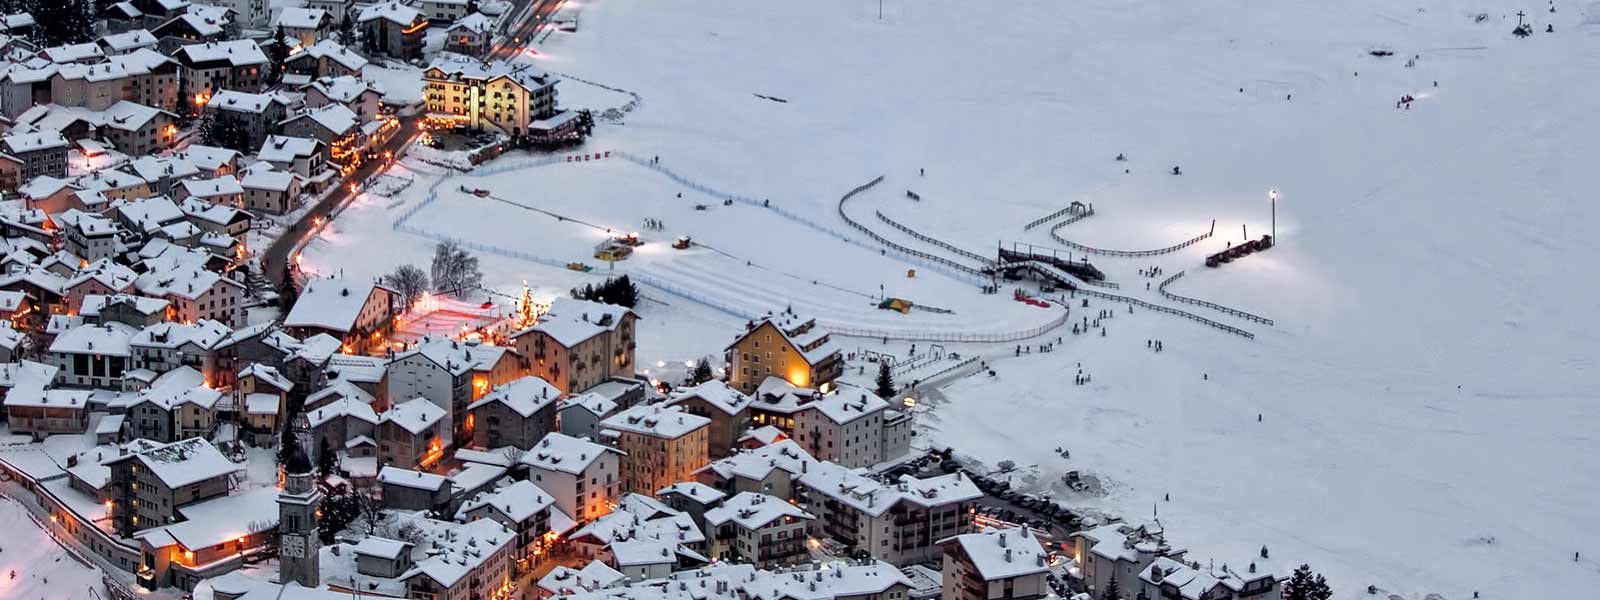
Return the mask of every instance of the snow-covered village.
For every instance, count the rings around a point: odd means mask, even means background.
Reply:
[[[184,600],[1504,600],[1594,598],[1600,588],[1600,292],[1593,163],[1600,154],[1600,2],[1555,0],[1017,1],[985,4],[942,0],[0,0],[0,600]]]

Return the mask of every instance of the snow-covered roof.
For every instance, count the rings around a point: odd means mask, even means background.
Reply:
[[[538,581],[538,586],[543,590],[553,595],[569,594],[581,591],[594,591],[608,587],[624,580],[627,576],[600,561],[591,561],[580,570],[565,566],[558,566]]]
[[[190,344],[206,350],[214,348],[232,332],[231,328],[219,322],[207,319],[202,319],[191,323],[180,323],[166,322],[153,324],[139,331],[129,342],[132,346],[146,348],[158,348],[173,349]]]
[[[414,347],[394,356],[393,363],[415,357],[424,358],[454,376],[458,376],[474,370],[485,371],[491,370],[511,349],[501,346],[488,346],[444,338],[430,336],[425,338]]]
[[[814,410],[825,416],[833,423],[843,425],[865,416],[879,413],[887,409],[889,404],[873,392],[859,386],[840,382],[836,382],[833,390],[805,406],[802,410]]]
[[[493,22],[490,18],[483,14],[478,12],[474,12],[466,16],[458,19],[447,28],[447,31],[464,31],[476,34],[483,34],[492,31],[493,26]]]
[[[181,211],[187,216],[194,220],[208,222],[216,225],[225,226],[242,221],[247,221],[254,217],[250,213],[230,206],[208,202],[195,197],[184,198],[179,206]]]
[[[542,438],[520,458],[520,462],[532,468],[550,471],[558,471],[573,474],[580,474],[603,455],[608,452],[622,454],[622,452],[612,447],[595,443],[586,439],[553,432]]]
[[[96,170],[73,179],[72,181],[75,186],[86,190],[120,190],[140,188],[148,184],[142,178],[133,174],[118,170]]]
[[[112,221],[97,214],[83,212],[73,208],[56,215],[56,221],[63,226],[73,228],[86,237],[96,237],[113,236],[120,232],[120,228]]]
[[[714,504],[728,496],[725,492],[699,482],[691,481],[673,483],[657,491],[655,496],[660,497],[670,494],[675,494],[691,498],[703,505]]]
[[[372,88],[364,81],[355,77],[346,75],[338,77],[325,77],[317,80],[310,85],[324,96],[333,101],[347,104],[359,100],[363,94],[374,92]]]
[[[196,299],[218,284],[242,288],[242,284],[203,268],[213,258],[204,250],[177,247],[166,243],[159,254],[144,259],[146,270],[135,282],[135,287],[143,294],[153,296],[176,296],[191,300]],[[165,242],[165,240],[154,240],[154,242]]]
[[[68,63],[102,59],[105,55],[99,45],[91,42],[64,45],[45,48],[41,51],[51,62],[62,63]]]
[[[561,401],[558,407],[558,411],[564,411],[569,409],[586,411],[598,418],[604,418],[617,410],[618,404],[602,395],[590,392],[586,392],[575,396],[571,396]]]
[[[378,19],[384,19],[402,26],[409,26],[422,17],[422,13],[411,6],[395,1],[382,2],[365,7],[360,10],[357,17],[358,23],[366,23]]]
[[[828,331],[818,326],[814,318],[798,314],[790,310],[769,314],[753,323],[749,329],[737,335],[734,344],[769,324],[791,345],[796,349],[807,363],[814,365],[842,352],[837,344],[832,342]]]
[[[118,33],[110,34],[99,38],[98,43],[114,53],[127,52],[141,48],[154,46],[159,42],[150,31],[143,29],[136,29]]]
[[[829,462],[820,462],[810,466],[799,478],[803,484],[819,493],[861,512],[875,516],[883,514],[897,504],[904,502],[924,509],[981,498],[984,494],[961,472],[918,480],[910,475],[902,476],[897,483],[886,484],[874,479],[863,469],[851,469]]]
[[[321,141],[311,138],[296,137],[276,135],[269,135],[258,152],[258,158],[264,161],[279,162],[291,162],[298,158],[311,156],[320,152]]]
[[[288,191],[299,177],[297,174],[267,169],[252,169],[240,181],[241,186],[246,189],[265,190],[284,192]]]
[[[387,361],[381,357],[343,354],[336,354],[330,358],[324,370],[333,379],[356,383],[378,384],[383,381],[387,373]]]
[[[1242,573],[1232,568],[1226,563],[1211,562],[1208,566],[1202,566],[1198,563],[1188,564],[1168,556],[1157,558],[1138,575],[1140,579],[1153,585],[1176,587],[1184,600],[1201,600],[1205,598],[1228,597],[1243,591],[1252,582],[1277,579],[1289,575],[1273,563],[1259,564],[1252,560]],[[1220,587],[1231,593],[1213,594]]]
[[[157,446],[108,460],[108,464],[128,460],[137,460],[171,489],[212,478],[227,476],[244,468],[230,461],[208,441],[197,437]]]
[[[615,510],[589,523],[572,534],[571,539],[592,538],[601,545],[611,545],[618,541],[630,539],[664,541],[676,544],[691,544],[705,541],[705,536],[690,515],[673,509],[655,499],[637,494],[626,494]]]
[[[368,298],[378,286],[369,281],[334,278],[308,280],[283,323],[285,327],[310,327],[345,333],[353,330],[361,310]]]
[[[102,295],[96,294],[91,294],[84,297],[80,310],[81,315],[91,317],[99,317],[107,307],[118,306],[126,306],[143,315],[154,315],[165,311],[170,305],[170,301],[163,299],[127,294]]]
[[[266,364],[253,362],[238,372],[237,376],[240,381],[249,378],[254,378],[260,383],[264,383],[284,392],[292,391],[293,383],[275,368]]]
[[[726,500],[719,506],[707,511],[704,516],[708,525],[717,526],[731,522],[746,530],[754,530],[767,526],[780,519],[814,519],[813,515],[779,498],[764,494],[745,491]]]
[[[280,399],[276,394],[256,393],[250,393],[245,396],[244,402],[246,414],[261,415],[275,415],[279,414],[279,409]]]
[[[59,371],[59,367],[27,360],[21,360],[16,362],[0,363],[0,388],[9,388],[36,383],[41,386],[47,385],[52,381]]]
[[[57,131],[34,131],[32,132],[17,132],[9,133],[0,139],[0,143],[5,147],[7,153],[14,154],[59,148],[64,149],[68,146],[67,140]]]
[[[550,383],[536,376],[528,375],[495,387],[481,398],[468,406],[470,410],[493,403],[500,403],[524,418],[530,417],[561,397],[561,391]]]
[[[728,457],[712,462],[701,470],[713,472],[723,479],[731,479],[736,477],[754,480],[764,480],[772,471],[781,469],[789,473],[793,478],[807,472],[819,462],[792,439],[787,439],[755,449],[743,451]]]
[[[667,439],[676,439],[710,425],[710,419],[684,412],[680,406],[664,407],[660,405],[640,405],[616,414],[601,421],[599,426],[604,430],[623,431]]]
[[[156,31],[162,31],[165,36],[170,30],[180,23],[188,27],[200,36],[208,38],[219,37],[225,33],[225,27],[232,19],[220,19],[214,16],[191,12],[175,16],[172,20],[157,26]]]
[[[223,62],[235,67],[267,64],[268,59],[256,42],[247,38],[238,40],[216,41],[182,46],[173,54],[180,59],[191,63]]]
[[[20,309],[27,298],[25,292],[9,290],[0,290],[0,312],[14,312]]]
[[[486,488],[493,482],[501,478],[507,473],[508,469],[504,467],[479,463],[464,465],[462,469],[450,475],[449,479],[457,492],[470,491]]]
[[[980,576],[987,581],[995,581],[1048,572],[1049,568],[1046,552],[1038,540],[1025,526],[1006,529],[989,529],[982,532],[959,535],[941,540],[941,544],[953,543],[959,545]]]
[[[380,483],[430,491],[437,491],[449,485],[449,480],[445,476],[388,466],[382,469],[376,479]]]
[[[513,446],[503,446],[503,447],[490,450],[485,450],[469,448],[460,448],[455,451],[454,457],[463,464],[470,463],[484,464],[502,467],[509,467],[516,463],[516,459],[521,456],[524,451]]]
[[[232,195],[242,194],[243,190],[237,179],[231,176],[223,176],[210,179],[197,179],[185,180],[179,183],[180,187],[190,196],[201,198],[214,198]]]
[[[99,355],[127,357],[131,355],[129,343],[139,331],[119,321],[96,325],[79,325],[57,335],[50,345],[50,353],[95,354]]]
[[[723,381],[714,379],[695,386],[675,390],[668,404],[679,404],[694,398],[699,398],[707,404],[725,414],[732,415],[748,409],[751,403],[751,398],[730,387]]]
[[[318,427],[327,422],[337,418],[349,417],[359,419],[374,424],[380,423],[379,417],[369,404],[353,397],[345,397],[308,411],[307,416],[309,426]],[[307,405],[312,402],[308,398]]]
[[[224,148],[194,144],[187,147],[176,155],[188,160],[201,169],[212,171],[233,163],[242,155],[237,151]]]
[[[316,60],[329,59],[352,71],[360,71],[370,62],[366,58],[331,39],[324,39],[306,48],[300,53],[290,57],[289,62],[295,62],[303,57]]]
[[[267,532],[277,527],[279,512],[277,502],[279,490],[273,486],[265,486],[177,508],[186,520],[159,528],[185,548],[190,550],[206,548],[237,540],[245,536]]]
[[[270,93],[262,94],[243,92],[232,90],[222,90],[215,93],[207,103],[207,108],[254,114],[260,114],[274,103],[279,101],[278,96]]]
[[[570,298],[558,298],[553,300],[548,311],[539,318],[539,322],[527,330],[512,335],[516,338],[530,331],[538,331],[548,335],[564,347],[570,348],[597,335],[613,330],[620,325],[625,315],[632,314],[631,310],[624,307]]]
[[[284,7],[279,13],[271,25],[275,28],[280,27],[296,29],[316,29],[324,26],[331,17],[327,11],[316,8]]]
[[[295,360],[304,360],[314,364],[326,364],[342,347],[342,343],[339,339],[325,333],[319,333],[300,342],[289,357]]]
[[[414,545],[404,541],[394,540],[373,536],[368,536],[355,545],[354,550],[356,554],[391,560],[397,559],[404,553],[409,551]]]
[[[682,544],[666,540],[638,539],[613,541],[609,547],[614,563],[624,567],[676,563],[680,557],[699,562],[708,562],[710,561]]]
[[[129,75],[141,75],[150,73],[174,61],[169,57],[151,48],[138,48],[124,54],[113,56],[108,59],[109,63]]]
[[[4,405],[8,407],[58,408],[81,410],[86,409],[92,390],[45,389],[41,381],[12,388],[5,396]]]
[[[33,199],[43,199],[54,195],[64,189],[76,189],[74,185],[68,180],[46,175],[42,175],[33,178],[16,189],[19,195]]]
[[[488,507],[498,511],[509,519],[518,522],[525,521],[534,517],[541,511],[548,509],[554,504],[554,498],[531,481],[521,480],[491,492],[480,493],[462,505],[455,515],[458,520],[465,520],[468,514],[481,508]],[[474,466],[501,470],[504,474],[504,468],[481,465]]]
[[[302,114],[289,120],[310,119],[336,135],[346,135],[356,128],[359,122],[359,117],[347,107],[342,104],[335,103],[309,110]]]
[[[120,213],[125,221],[134,223],[137,228],[146,233],[155,231],[166,225],[180,221],[184,218],[184,214],[175,202],[164,196],[118,201],[111,209]]]
[[[395,405],[383,413],[380,420],[385,423],[391,422],[413,434],[418,434],[437,423],[446,416],[446,411],[432,402],[424,398],[417,398],[407,402]]]
[[[740,442],[753,441],[763,446],[770,445],[780,441],[787,437],[783,431],[771,425],[766,425],[760,427],[749,429],[736,441]]]
[[[1075,538],[1083,538],[1091,542],[1089,551],[1106,559],[1128,562],[1138,562],[1140,552],[1160,555],[1181,554],[1183,550],[1174,550],[1166,540],[1164,532],[1158,524],[1146,524],[1136,525],[1120,522],[1115,522],[1083,530],[1073,532],[1070,537]]]
[[[513,63],[502,60],[485,61],[479,58],[445,52],[439,54],[429,65],[424,72],[425,79],[465,80],[487,82],[503,78],[529,90],[535,90],[559,82],[556,78],[534,65],[527,63]]]
[[[199,174],[199,168],[190,161],[178,156],[142,156],[132,160],[128,166],[134,173],[148,182],[153,183],[164,179],[168,180],[181,179],[194,176]]]
[[[464,524],[451,523],[442,525],[454,531],[454,535],[444,535],[432,536],[428,557],[419,561],[397,579],[406,580],[425,575],[444,588],[451,587],[514,540],[514,533],[497,522],[490,519],[480,519]]]

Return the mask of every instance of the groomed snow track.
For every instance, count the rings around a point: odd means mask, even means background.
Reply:
[[[714,276],[703,273],[689,277],[683,267],[654,265],[664,273],[684,277],[686,281],[675,281],[643,269],[620,268],[613,273],[628,275],[637,282],[746,320],[756,319],[785,306],[815,304],[813,313],[828,314],[829,306],[796,298],[770,290],[760,290],[728,281],[710,281]],[[408,223],[414,216],[439,199],[439,190],[456,177],[482,177],[523,169],[563,163],[563,157],[557,156],[485,167],[439,179],[432,184],[426,197],[400,215],[391,225],[391,229],[438,242],[455,242],[464,248],[566,270],[568,261],[428,231]],[[1036,327],[1006,331],[968,331],[956,329],[889,329],[873,327],[873,322],[844,322],[819,317],[818,322],[836,335],[906,341],[998,343],[1025,340],[1045,334],[1065,324],[1070,312],[1065,310],[1060,316]],[[661,173],[679,183],[706,194],[768,209],[782,216],[875,252],[883,250],[850,238],[827,227],[781,209],[746,197],[721,193],[626,153],[617,153],[630,162]],[[881,182],[881,177],[854,189],[840,202]],[[737,297],[719,297],[719,290],[739,289]],[[987,284],[987,276],[969,267],[961,270],[984,277],[980,284]],[[766,296],[770,303],[750,302],[750,298]],[[935,270],[955,276],[943,267]],[[610,272],[592,275],[608,276]]]

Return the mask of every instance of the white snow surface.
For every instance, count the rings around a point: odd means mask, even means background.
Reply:
[[[1036,466],[1041,487],[1076,469],[1107,482],[1104,497],[1061,496],[1068,504],[1138,518],[1156,508],[1173,539],[1197,558],[1244,563],[1264,544],[1281,560],[1312,563],[1345,598],[1362,597],[1368,583],[1403,597],[1559,597],[1600,583],[1594,558],[1571,559],[1600,534],[1600,442],[1596,442],[1597,281],[1586,273],[1600,254],[1589,164],[1600,149],[1591,93],[1600,83],[1600,5],[1500,4],[1462,0],[1202,3],[1020,0],[991,6],[942,0],[871,2],[765,3],[733,0],[585,1],[582,32],[551,36],[530,60],[547,70],[637,92],[644,102],[618,122],[603,122],[583,151],[627,151],[721,190],[764,199],[825,226],[848,232],[836,211],[840,194],[881,174],[886,182],[852,201],[851,215],[897,243],[936,252],[875,220],[873,210],[969,250],[987,254],[999,240],[1057,246],[1045,227],[1023,232],[1023,224],[1082,200],[1097,213],[1058,232],[1088,246],[1140,250],[1178,243],[1216,226],[1214,237],[1176,253],[1140,259],[1092,258],[1127,295],[1197,313],[1255,333],[1253,342],[1169,316],[1098,301],[1073,308],[1074,319],[1112,309],[1105,335],[1066,336],[1055,352],[1012,358],[1012,347],[981,349],[998,375],[964,378],[922,408],[923,439],[991,464],[1005,459]],[[667,222],[624,268],[656,275],[721,304],[789,303],[820,318],[863,326],[983,331],[1025,327],[1056,313],[975,292],[970,284],[865,250],[747,205],[727,206],[636,166],[612,160],[455,179],[411,221],[420,228],[557,259],[586,261],[599,233],[488,199],[452,192],[456,183],[612,227],[634,229],[645,216]],[[419,203],[438,168],[414,164],[419,183],[393,198],[365,197],[307,251],[307,265],[361,277],[385,272],[403,260],[425,265],[432,241],[390,231],[390,222]],[[641,362],[717,353],[744,320],[647,287],[639,333]],[[594,278],[503,256],[483,257],[488,286],[510,293],[530,278],[545,298]],[[1136,271],[1151,266],[1188,274],[1169,290],[1269,317],[1271,327],[1161,298]],[[1278,248],[1212,270],[1202,256],[1273,229],[1267,190],[1278,189]],[[954,318],[877,311],[849,291],[810,289],[811,278],[872,296],[879,290],[958,311]],[[736,256],[663,248],[684,233]],[[1509,36],[1519,9],[1530,14],[1536,33],[1524,41]],[[368,244],[377,260],[348,258],[348,249]],[[756,274],[744,259],[795,275]],[[1093,383],[1069,385],[1080,361]],[[1405,94],[1417,97],[1409,111],[1394,105]]]

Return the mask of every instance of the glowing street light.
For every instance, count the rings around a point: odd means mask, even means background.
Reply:
[[[1271,203],[1271,216],[1272,242],[1275,246],[1278,240],[1275,229],[1276,201],[1278,194],[1277,190],[1269,190],[1269,196]]]

